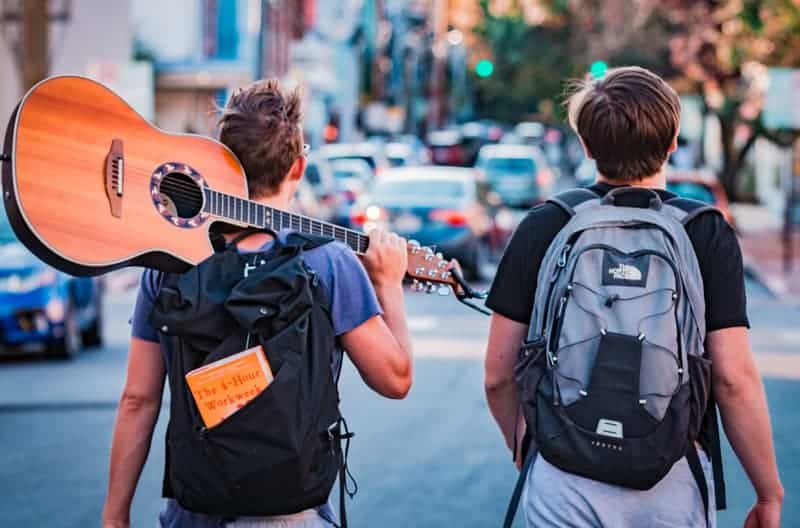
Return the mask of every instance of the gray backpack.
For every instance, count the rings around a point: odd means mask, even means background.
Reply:
[[[710,362],[704,355],[705,307],[703,283],[699,264],[684,225],[692,218],[713,208],[681,198],[664,202],[653,190],[620,186],[602,198],[587,190],[569,191],[550,200],[572,216],[552,242],[541,264],[529,333],[521,349],[515,376],[529,433],[527,462],[537,453],[562,470],[607,483],[643,490],[651,488],[667,474],[674,463],[687,455],[707,506],[708,492],[694,445],[702,424],[710,396]],[[647,208],[617,205],[622,195],[635,193],[646,197]]]

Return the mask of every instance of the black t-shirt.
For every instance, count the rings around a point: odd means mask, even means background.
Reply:
[[[686,228],[698,259],[704,285],[706,308],[706,324],[708,332],[725,328],[749,325],[746,313],[746,304],[742,258],[738,241],[732,227],[719,214],[701,214],[687,224]],[[569,219],[568,214],[555,204],[546,203],[533,208],[520,224],[511,239],[500,264],[486,303],[489,308],[501,315],[526,325],[530,322],[539,269],[547,249],[558,232],[565,226]],[[615,187],[605,183],[598,183],[588,188],[602,197]],[[618,200],[624,205],[640,205],[626,202],[623,199],[642,200],[640,195],[628,195]],[[663,200],[674,198],[674,194],[664,190],[656,190]]]

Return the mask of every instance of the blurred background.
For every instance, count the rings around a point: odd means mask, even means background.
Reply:
[[[562,104],[570,79],[602,77],[610,67],[637,64],[663,75],[681,95],[683,113],[678,148],[666,168],[671,191],[719,206],[738,232],[744,250],[753,344],[770,399],[779,463],[786,489],[785,526],[800,526],[800,412],[794,402],[800,379],[800,280],[796,259],[800,161],[800,0],[105,0],[0,0],[0,122],[6,122],[24,92],[48,75],[71,74],[93,77],[114,89],[143,116],[166,131],[213,135],[217,109],[235,88],[266,76],[304,89],[304,132],[311,147],[308,172],[294,204],[299,212],[359,230],[379,223],[461,261],[470,280],[487,288],[510,235],[529,208],[564,189],[592,184],[597,172],[566,123]],[[111,428],[124,379],[130,316],[140,270],[122,270],[97,279],[78,279],[56,272],[27,253],[0,214],[0,524],[11,526],[97,526],[104,496]],[[415,386],[406,402],[385,402],[365,389],[352,368],[342,379],[344,413],[356,433],[350,463],[362,490],[349,505],[354,526],[498,526],[515,480],[515,471],[484,403],[481,368],[489,320],[444,297],[410,295],[408,309],[417,360]],[[165,419],[163,415],[134,505],[133,526],[153,526],[159,507]],[[750,485],[726,445],[730,510],[720,514],[720,526],[738,525],[755,498]]]

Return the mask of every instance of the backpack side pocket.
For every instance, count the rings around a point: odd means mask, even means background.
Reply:
[[[536,336],[531,340],[524,340],[520,348],[518,359],[514,369],[514,379],[518,389],[522,408],[527,427],[528,435],[532,443],[530,448],[535,449],[536,442],[534,433],[536,425],[536,411],[538,386],[542,379],[547,368],[546,357],[546,339],[541,336]]]

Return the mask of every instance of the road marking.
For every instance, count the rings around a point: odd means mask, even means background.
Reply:
[[[800,379],[800,354],[772,353],[755,353],[754,356],[756,364],[763,377],[787,379]]]
[[[438,325],[438,318],[431,316],[413,316],[408,318],[408,327],[411,332],[422,332],[435,330]]]

